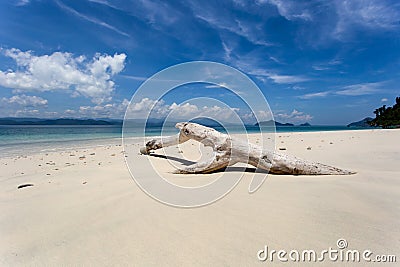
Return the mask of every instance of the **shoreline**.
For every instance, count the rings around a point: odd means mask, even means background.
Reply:
[[[49,140],[36,140],[32,142],[24,141],[19,143],[17,142],[9,144],[5,143],[0,148],[0,158],[18,156],[23,156],[20,154],[26,154],[31,155],[39,153],[54,152],[72,149],[87,149],[100,146],[107,146],[111,141],[111,144],[122,143],[122,132],[120,137],[100,137],[80,139],[75,139],[59,140],[55,139]],[[294,134],[309,133],[338,132],[365,131],[391,131],[396,129],[361,128],[359,129],[337,130],[313,131],[279,131],[274,133],[277,135],[290,133]],[[256,135],[261,133],[247,132],[249,133],[238,133],[234,132],[231,134],[235,136],[250,135]],[[136,139],[140,142],[144,137],[136,136],[132,136],[128,139]],[[160,138],[158,134],[153,136],[147,136],[144,138]],[[29,149],[22,148],[18,149],[12,149],[27,145]],[[268,132],[267,134],[272,134],[272,132]],[[90,144],[83,144],[87,142]],[[46,147],[44,150],[42,146]],[[2,152],[8,150],[8,152]]]

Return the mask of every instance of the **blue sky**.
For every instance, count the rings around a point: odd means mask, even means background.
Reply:
[[[0,117],[70,117],[121,118],[133,94],[146,79],[161,70],[175,64],[196,60],[207,60],[223,63],[238,69],[249,76],[260,88],[268,101],[276,120],[284,122],[341,125],[373,115],[372,111],[383,104],[392,105],[396,96],[400,95],[400,2],[383,0],[319,1],[262,0],[254,1],[172,1],[86,0],[78,1],[56,0],[20,0],[0,2]],[[207,115],[223,116],[225,108],[201,102],[194,103],[189,100],[193,97],[211,97],[224,102],[246,119],[247,111],[238,98],[224,89],[207,85],[195,84],[177,90],[157,103],[163,115],[172,110],[179,114],[203,114],[206,106],[215,110]],[[132,103],[139,112],[154,104],[157,99],[145,97],[136,103]]]

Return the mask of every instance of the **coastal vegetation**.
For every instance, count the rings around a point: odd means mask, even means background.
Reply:
[[[368,123],[372,126],[379,126],[383,128],[399,128],[400,126],[400,97],[396,97],[396,103],[391,107],[386,107],[386,104],[381,107],[375,110],[374,113],[376,115],[375,119],[373,119]]]

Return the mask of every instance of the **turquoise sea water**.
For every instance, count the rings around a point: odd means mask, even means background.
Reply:
[[[0,157],[25,154],[26,151],[35,152],[54,151],[52,150],[80,147],[87,147],[95,145],[121,144],[122,126],[25,126],[5,126],[0,125]],[[285,126],[276,128],[276,132],[303,132],[330,131],[362,129],[363,128],[349,128],[345,126],[313,126],[309,127],[303,126]],[[140,128],[132,128],[125,129],[126,137],[137,137],[142,136],[143,132]],[[146,130],[146,136],[161,136],[161,127],[148,127]],[[245,133],[243,127],[231,126],[226,129],[230,133]],[[162,135],[177,134],[178,130],[172,127],[164,127]],[[255,133],[259,132],[258,127],[250,126],[246,126],[247,133]],[[221,127],[216,130],[225,131]],[[271,129],[266,130],[271,132]]]

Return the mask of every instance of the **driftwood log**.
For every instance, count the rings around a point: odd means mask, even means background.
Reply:
[[[355,172],[349,171],[319,163],[306,161],[293,156],[281,154],[263,149],[259,146],[254,145],[239,139],[233,138],[228,135],[196,123],[182,122],[175,125],[181,131],[176,135],[151,140],[146,143],[146,146],[140,149],[141,154],[150,154],[151,150],[156,150],[161,148],[180,144],[192,139],[202,143],[206,146],[212,147],[214,155],[211,159],[193,164],[178,170],[174,173],[207,173],[222,169],[240,162],[249,164],[261,169],[266,170],[273,174],[311,175],[346,175],[355,174]]]

